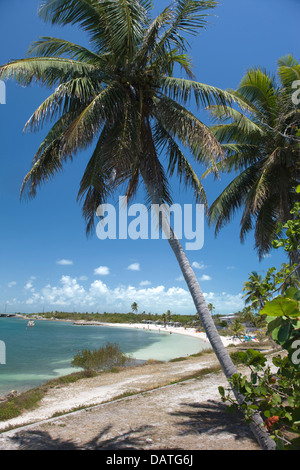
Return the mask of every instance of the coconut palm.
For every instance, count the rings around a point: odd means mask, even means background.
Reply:
[[[232,334],[239,339],[244,336],[245,332],[246,329],[238,319],[234,319],[231,324],[229,329]]]
[[[137,313],[138,311],[138,304],[135,302],[133,302],[131,306],[132,312]]]
[[[210,311],[210,314],[212,314],[212,313],[215,309],[214,305],[211,303],[210,302],[207,306],[209,311]]]
[[[208,205],[204,189],[184,151],[185,147],[196,161],[212,165],[221,152],[220,145],[207,127],[184,106],[193,98],[197,106],[224,105],[233,98],[230,94],[215,87],[199,83],[192,74],[187,37],[197,34],[198,30],[205,27],[209,10],[215,7],[216,1],[176,0],[155,18],[151,18],[152,0],[47,0],[42,2],[38,13],[44,20],[61,25],[76,25],[87,31],[92,50],[65,40],[51,37],[42,37],[30,46],[28,58],[13,61],[0,68],[0,79],[13,78],[22,85],[28,85],[35,81],[54,89],[50,96],[41,104],[28,121],[25,128],[34,131],[41,128],[44,123],[53,120],[54,124],[34,156],[33,164],[22,185],[22,195],[35,196],[38,186],[51,178],[63,168],[64,163],[80,151],[94,144],[93,150],[80,184],[78,198],[82,203],[88,234],[93,231],[97,207],[123,186],[128,201],[135,196],[140,182],[144,184],[148,201],[155,205],[172,204],[171,190],[167,181],[175,173],[194,190],[196,201]],[[227,377],[233,376],[236,370],[218,334],[196,277],[178,238],[170,227],[168,240],[175,254],[210,342]],[[173,74],[175,68],[183,71],[187,78],[176,78]],[[264,432],[258,439],[268,443]],[[167,164],[163,165],[162,156],[166,157]]]
[[[264,295],[265,291],[262,285],[262,277],[256,271],[252,271],[247,280],[244,284],[243,290],[245,293],[243,297],[245,297],[245,303],[246,305],[250,303],[254,309],[259,309],[261,310],[264,306]]]
[[[165,314],[166,314],[166,318],[167,322],[171,322],[171,315],[172,315],[170,310],[167,310]]]
[[[242,209],[240,238],[243,242],[250,230],[255,229],[255,246],[261,259],[272,249],[272,242],[276,237],[276,231],[278,224],[290,219],[290,211],[298,195],[293,191],[300,181],[300,110],[295,97],[295,82],[300,79],[300,64],[289,54],[278,61],[277,77],[260,68],[252,68],[245,75],[236,91],[231,90],[240,100],[239,107],[213,105],[209,108],[215,123],[211,130],[222,145],[226,157],[218,162],[220,172],[234,173],[234,178],[209,208],[209,221],[215,226],[217,234],[238,210]],[[298,252],[292,252],[291,261],[299,263],[300,257]],[[215,171],[215,164],[208,172]]]

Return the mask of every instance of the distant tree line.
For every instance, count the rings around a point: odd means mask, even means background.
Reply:
[[[80,320],[89,321],[97,321],[105,323],[140,323],[143,321],[161,321],[162,323],[171,322],[179,322],[183,325],[191,325],[197,322],[197,315],[187,315],[173,314],[168,310],[166,313],[162,314],[146,312],[138,313],[129,312],[127,313],[109,313],[105,312],[101,313],[90,312],[70,312],[56,311],[37,313],[36,315],[46,319],[71,320],[76,321]]]

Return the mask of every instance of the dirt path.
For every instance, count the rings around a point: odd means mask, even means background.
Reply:
[[[154,364],[124,370],[116,374],[110,373],[95,378],[82,380],[70,385],[54,389],[48,392],[37,409],[0,425],[2,430],[9,425],[22,427],[0,434],[0,450],[80,449],[119,450],[124,449],[149,450],[153,449],[216,450],[259,450],[259,446],[253,438],[251,432],[241,419],[227,414],[218,392],[218,385],[226,385],[226,379],[221,371],[202,375],[198,378],[189,378],[192,374],[216,365],[216,358],[212,353],[199,358],[190,358],[182,362]],[[84,409],[53,418],[53,413],[62,413],[80,406]],[[183,378],[184,381],[170,384]],[[122,394],[128,395],[120,398]]]

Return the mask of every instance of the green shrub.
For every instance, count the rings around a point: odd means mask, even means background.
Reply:
[[[117,343],[112,344],[108,342],[105,346],[93,351],[89,350],[84,350],[75,355],[71,364],[76,367],[80,367],[86,370],[109,370],[115,367],[123,367],[129,364],[131,360],[128,356],[124,355]]]

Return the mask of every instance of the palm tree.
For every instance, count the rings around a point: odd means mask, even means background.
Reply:
[[[264,306],[264,300],[262,282],[262,277],[254,270],[249,276],[248,280],[244,284],[243,290],[245,293],[243,297],[245,297],[245,303],[246,305],[250,303],[254,309],[259,309],[261,310]]]
[[[210,314],[212,314],[212,313],[215,309],[215,308],[212,303],[210,303],[207,305],[209,312],[210,310]]]
[[[166,326],[167,321],[167,317],[166,313],[163,313],[162,316],[163,323],[164,325],[164,329]]]
[[[233,335],[239,338],[241,338],[245,333],[245,328],[242,324],[238,319],[234,319],[231,324],[229,329]]]
[[[138,309],[138,304],[135,302],[133,302],[131,306],[132,312],[137,313]]]
[[[196,311],[195,317],[195,321],[192,323],[196,323],[197,326],[198,324],[197,329],[200,331],[201,328],[203,328],[203,325],[201,319],[201,315],[197,312]]]
[[[88,33],[92,50],[58,38],[42,37],[30,47],[28,57],[10,62],[0,68],[0,79],[13,78],[22,85],[28,85],[35,81],[55,89],[33,114],[26,125],[26,129],[37,130],[48,120],[54,120],[54,124],[35,155],[32,168],[23,181],[21,194],[34,197],[39,185],[53,177],[74,154],[95,142],[93,151],[81,181],[78,198],[82,203],[88,234],[93,230],[97,207],[119,188],[125,185],[127,201],[135,196],[140,180],[144,183],[149,202],[155,205],[172,204],[172,199],[168,179],[176,172],[194,191],[196,201],[208,205],[204,189],[182,149],[186,148],[198,162],[212,163],[221,153],[220,145],[206,126],[184,106],[193,97],[198,106],[224,105],[232,100],[231,94],[196,81],[191,69],[186,36],[194,35],[207,24],[208,11],[216,6],[216,1],[176,0],[153,20],[150,15],[152,0],[44,0],[38,12],[44,20],[61,25],[78,25]],[[177,259],[210,342],[228,378],[237,372],[220,338],[210,314],[200,286],[179,240],[170,227],[168,240]],[[176,66],[186,73],[187,78],[175,78],[173,73]],[[265,432],[256,436],[263,444],[269,440]],[[168,162],[165,168],[160,158],[164,152]]]
[[[167,322],[171,322],[171,311],[169,310],[167,310],[166,313],[165,312]]]
[[[229,222],[237,210],[242,209],[240,238],[242,242],[251,229],[255,229],[255,246],[261,259],[272,249],[272,242],[276,237],[276,231],[279,223],[287,221],[290,217],[290,211],[298,195],[293,191],[300,181],[300,116],[299,107],[293,98],[295,81],[300,79],[300,64],[289,54],[278,61],[277,77],[260,68],[252,68],[245,75],[236,91],[230,90],[240,100],[239,107],[213,105],[209,108],[215,123],[211,130],[222,145],[225,155],[218,163],[218,171],[227,173],[236,172],[235,176],[211,206],[209,210],[209,221],[216,227],[216,235],[225,224]],[[298,251],[291,254],[291,261],[299,264],[300,256]],[[215,170],[215,164],[206,174]]]

